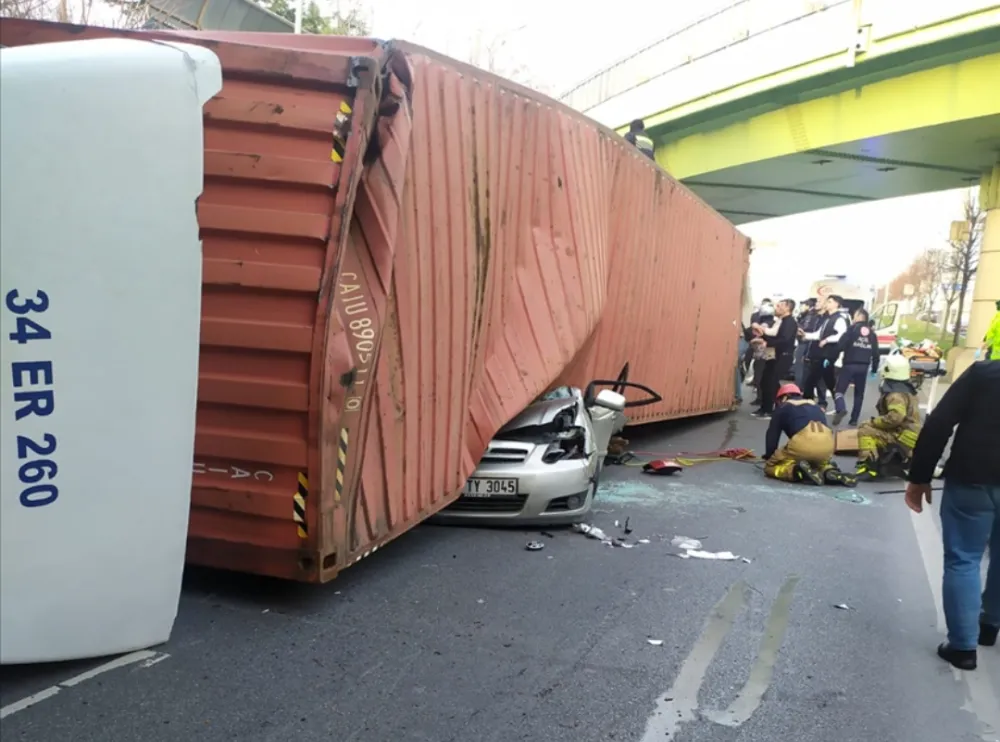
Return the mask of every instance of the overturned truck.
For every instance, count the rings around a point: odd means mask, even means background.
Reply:
[[[406,43],[286,34],[134,32],[4,19],[0,43],[12,46],[108,36],[183,41],[207,46],[222,60],[223,90],[205,105],[204,190],[197,207],[203,247],[202,308],[195,462],[187,558],[193,563],[311,582],[325,581],[453,501],[496,432],[547,388],[614,376],[625,365],[663,398],[638,410],[634,423],[723,411],[732,404],[741,298],[748,258],[748,242],[731,224],[609,130],[552,100],[480,70]]]

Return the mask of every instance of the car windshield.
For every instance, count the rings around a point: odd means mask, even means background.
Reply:
[[[567,386],[561,386],[543,394],[534,401],[540,402],[566,398],[570,398],[573,396],[571,387]]]

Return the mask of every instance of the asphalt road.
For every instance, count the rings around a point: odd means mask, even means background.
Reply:
[[[631,549],[611,548],[567,530],[547,538],[536,533],[422,526],[318,589],[195,569],[188,573],[174,637],[155,656],[69,682],[100,663],[3,668],[0,687],[2,739],[44,742],[154,742],[182,740],[393,742],[635,741],[722,742],[960,742],[997,739],[1000,734],[1000,649],[981,651],[978,673],[958,673],[935,657],[941,636],[939,609],[940,541],[934,514],[913,518],[898,495],[875,495],[871,485],[857,489],[864,502],[851,502],[849,492],[770,483],[751,464],[728,462],[696,466],[673,478],[647,477],[636,468],[609,467],[593,522],[615,534],[614,521],[628,519],[636,537],[650,540]],[[764,426],[744,413],[632,432],[633,449],[672,453],[742,445],[762,450]],[[701,538],[707,551],[731,550],[750,562],[679,559],[669,540],[678,535]],[[545,550],[529,553],[524,544],[535,537],[545,541]]]

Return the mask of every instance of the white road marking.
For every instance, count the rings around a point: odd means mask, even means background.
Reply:
[[[72,688],[107,672],[140,662],[143,668],[149,667],[168,658],[169,654],[156,652],[151,650],[141,650],[117,658],[85,672],[72,677],[17,701],[0,708],[0,720],[55,696],[62,690]]]
[[[963,672],[952,668],[953,679],[962,685],[966,701],[962,709],[973,714],[982,726],[981,738],[986,742],[1000,742],[1000,699],[993,686],[991,679],[994,662],[985,652],[979,652],[979,669],[974,672]],[[946,635],[947,631],[942,602],[943,554],[941,534],[930,508],[920,515],[909,511],[925,570],[937,611],[937,628],[939,633]]]
[[[670,690],[657,700],[657,709],[648,721],[642,742],[660,742],[666,739],[672,739],[681,725],[693,721],[697,718],[698,695],[710,664],[746,603],[749,591],[744,582],[734,583],[727,593],[713,608],[701,634],[683,664],[677,677]]]

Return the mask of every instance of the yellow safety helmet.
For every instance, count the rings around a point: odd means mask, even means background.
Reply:
[[[910,379],[911,369],[908,359],[900,354],[891,354],[884,361],[881,371],[882,378],[886,380],[908,381]]]

